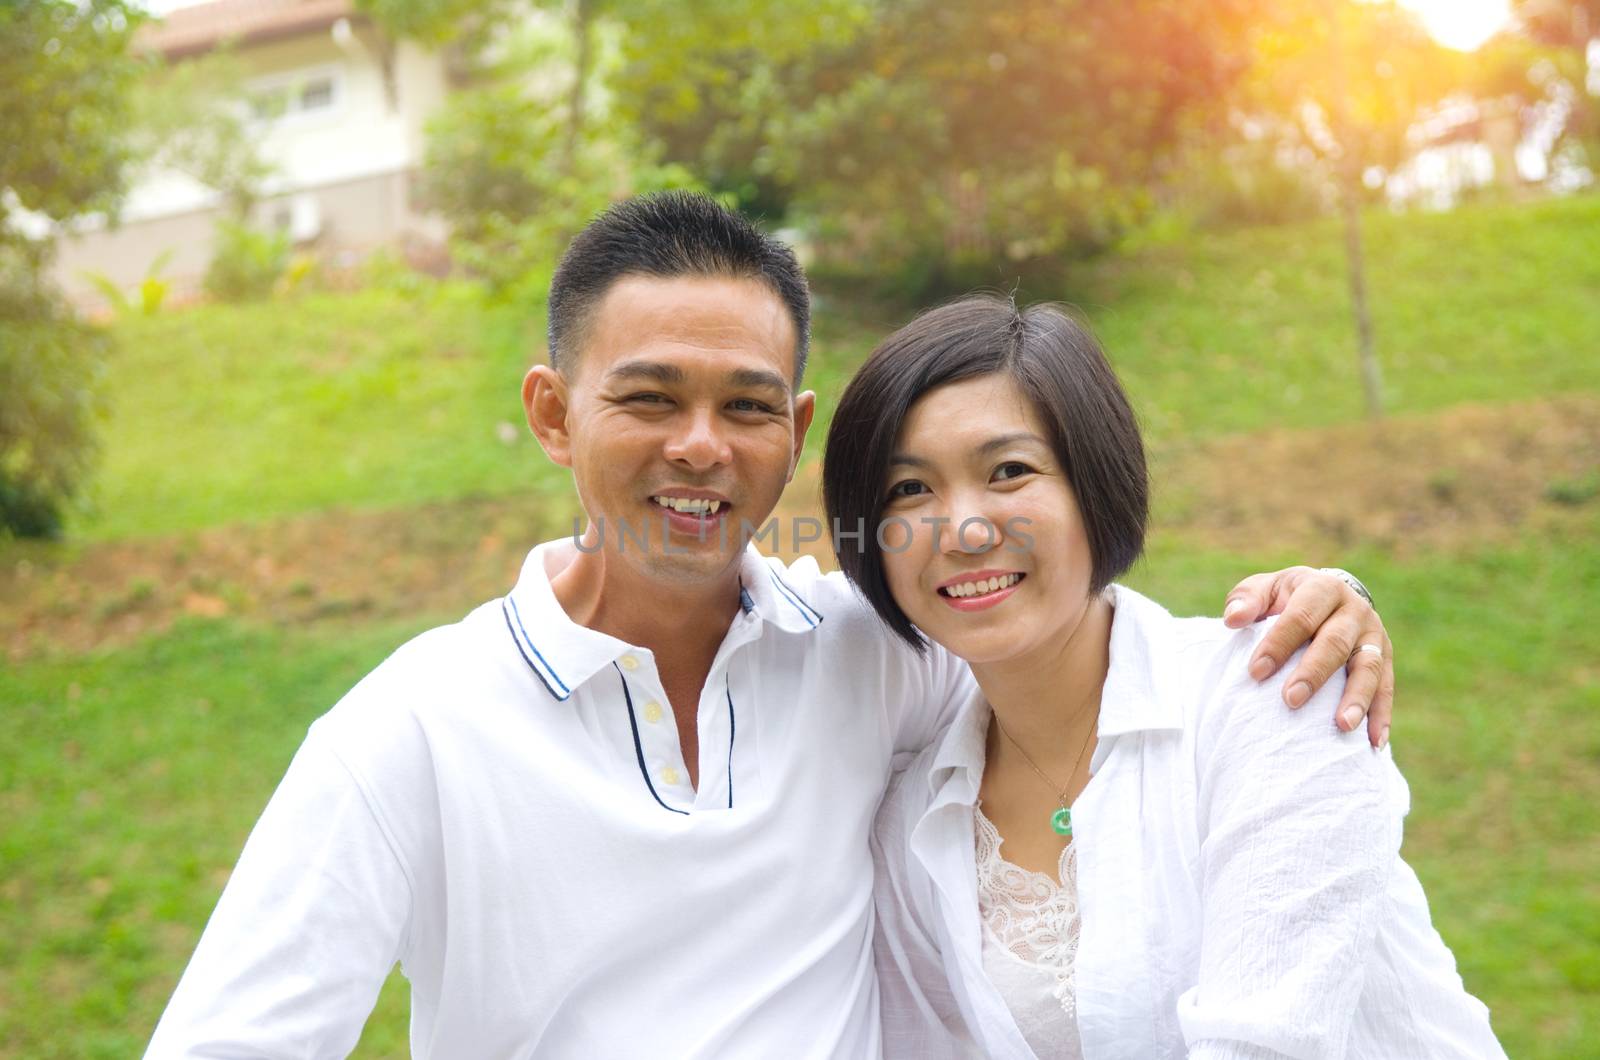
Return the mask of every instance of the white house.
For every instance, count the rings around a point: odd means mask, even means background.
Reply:
[[[251,111],[262,155],[275,168],[256,222],[288,229],[298,244],[313,246],[324,256],[353,258],[378,246],[437,247],[445,237],[444,225],[419,207],[414,190],[424,147],[424,125],[449,92],[445,58],[410,42],[388,43],[349,0],[213,0],[176,10],[141,34],[139,43],[175,63],[228,46],[246,72]],[[219,193],[171,171],[144,173],[131,190],[118,224],[96,223],[78,227],[60,240],[56,277],[71,294],[92,302],[94,290],[84,274],[100,273],[123,287],[136,284],[160,255],[172,252],[162,274],[184,286],[196,282],[210,262],[214,223],[221,206]]]

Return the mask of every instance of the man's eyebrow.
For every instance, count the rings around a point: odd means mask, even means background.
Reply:
[[[730,385],[736,388],[764,388],[778,391],[787,396],[789,392],[789,383],[783,376],[773,371],[762,369],[742,368],[729,373],[727,378]]]
[[[607,378],[624,380],[629,379],[649,380],[665,384],[683,384],[686,380],[686,376],[682,369],[674,365],[644,360],[630,360],[613,366],[607,373]]]

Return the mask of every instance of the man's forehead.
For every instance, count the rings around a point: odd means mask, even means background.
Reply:
[[[777,294],[759,280],[727,277],[658,277],[626,276],[616,281],[596,306],[589,325],[586,355],[605,362],[638,357],[653,351],[660,356],[693,360],[697,350],[716,360],[723,352],[742,352],[792,368],[796,350],[796,332],[786,307]]]

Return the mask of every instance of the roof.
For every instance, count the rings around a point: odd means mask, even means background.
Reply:
[[[325,30],[341,19],[356,16],[353,0],[213,0],[205,3],[173,10],[161,21],[145,27],[139,34],[138,44],[171,59],[190,57],[210,51],[226,43],[253,44],[293,37]]]

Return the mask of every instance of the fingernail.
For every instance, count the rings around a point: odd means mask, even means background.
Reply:
[[[1249,673],[1257,681],[1263,680],[1273,672],[1274,668],[1273,660],[1267,656],[1260,656],[1250,663]]]
[[[1246,603],[1241,599],[1235,598],[1226,604],[1223,617],[1227,620],[1232,618],[1244,609]]]
[[[1379,746],[1380,750],[1387,746],[1389,739],[1390,727],[1386,724],[1380,733]]]
[[[1354,731],[1363,716],[1362,711],[1357,707],[1351,707],[1344,712],[1343,716],[1346,726],[1346,731]]]
[[[1307,682],[1301,681],[1290,686],[1286,696],[1287,702],[1293,707],[1299,708],[1308,700],[1311,694],[1311,687]]]

